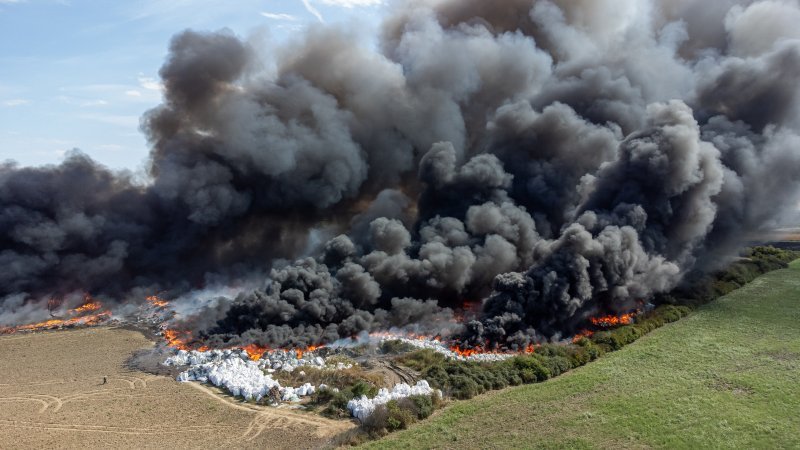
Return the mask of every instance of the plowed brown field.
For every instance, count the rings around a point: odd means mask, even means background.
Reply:
[[[139,332],[117,328],[93,328],[0,337],[0,448],[240,448],[318,448],[327,446],[335,436],[353,427],[351,423],[326,419],[313,414],[282,408],[262,407],[239,402],[222,395],[218,390],[194,383],[179,383],[170,377],[153,375],[127,368],[125,362],[133,352],[154,345]]]

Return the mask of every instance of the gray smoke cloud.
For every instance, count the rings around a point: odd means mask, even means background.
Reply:
[[[769,225],[798,201],[800,122],[797,82],[800,78],[800,4],[792,0],[702,2],[698,0],[509,0],[500,4],[476,0],[419,0],[396,5],[385,19],[376,49],[350,30],[326,26],[314,28],[266,58],[249,42],[230,33],[186,31],[175,36],[161,73],[166,102],[143,117],[142,127],[152,146],[148,184],[136,183],[129,174],[113,173],[76,152],[59,166],[23,169],[7,163],[0,168],[0,323],[19,323],[49,297],[85,291],[118,305],[136,302],[148,290],[175,297],[206,287],[266,273],[262,287],[214,301],[180,324],[211,345],[250,343],[277,346],[318,344],[373,331],[402,327],[420,333],[446,333],[468,344],[514,348],[571,335],[594,314],[627,312],[639,302],[678,286],[688,274],[717,268],[735,254],[745,236]],[[483,305],[475,320],[458,323],[464,303]]]

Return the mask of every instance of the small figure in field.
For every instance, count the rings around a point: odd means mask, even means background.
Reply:
[[[102,385],[108,384],[107,383],[107,376],[103,376],[103,380],[101,384]]]

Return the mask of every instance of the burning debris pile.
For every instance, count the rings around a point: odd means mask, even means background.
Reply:
[[[620,316],[612,316],[594,317],[589,320],[594,325],[600,327],[611,327],[615,326],[631,324],[634,320],[635,314],[631,313],[627,314],[624,314]]]
[[[413,338],[408,338],[400,336],[395,336],[389,335],[382,338],[382,342],[393,341],[397,341],[418,349],[427,349],[443,355],[449,359],[464,361],[489,362],[504,360],[514,356],[519,353],[483,352],[477,349],[462,349],[455,345],[449,347],[439,339]],[[527,351],[532,352],[533,348]]]
[[[100,302],[86,295],[83,298],[84,303],[76,308],[67,310],[63,317],[52,312],[55,309],[59,309],[61,305],[56,302],[50,302],[48,306],[51,312],[51,319],[39,322],[10,327],[6,327],[0,326],[0,334],[10,334],[20,332],[26,332],[70,328],[84,326],[94,326],[109,323],[112,317],[111,311],[107,310],[100,310],[104,307]]]
[[[314,27],[263,62],[256,44],[227,33],[182,32],[174,37],[162,72],[165,102],[145,115],[142,126],[152,147],[146,184],[107,169],[75,151],[59,166],[28,168],[5,162],[0,169],[0,266],[0,327],[47,320],[47,300],[90,291],[118,316],[131,315],[152,291],[175,302],[174,327],[188,331],[208,348],[244,347],[302,348],[393,328],[452,340],[463,350],[486,352],[525,351],[537,343],[568,338],[590,325],[590,317],[622,317],[655,295],[676,288],[688,274],[716,269],[735,253],[742,240],[797,203],[800,172],[800,34],[800,7],[795,1],[605,0],[512,0],[501,8],[481,0],[440,0],[399,2],[384,22],[377,45],[366,44],[357,33],[339,27]],[[233,286],[239,294],[197,296]]]

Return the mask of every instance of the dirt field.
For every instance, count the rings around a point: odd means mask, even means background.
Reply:
[[[133,352],[153,345],[141,333],[123,329],[96,328],[0,337],[0,448],[215,448],[324,448],[333,437],[353,427],[349,422],[328,420],[313,414],[283,409],[260,407],[233,401],[211,388],[194,383],[179,383],[169,377],[152,375],[127,369],[124,363]],[[103,376],[107,376],[107,384],[103,384]]]

